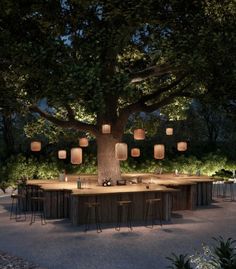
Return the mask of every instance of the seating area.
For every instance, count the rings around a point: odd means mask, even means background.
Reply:
[[[1,238],[0,243],[0,249],[6,252],[12,253],[29,261],[34,264],[38,264],[40,268],[49,269],[59,268],[62,269],[75,268],[78,264],[81,269],[91,268],[106,269],[115,268],[120,265],[125,269],[129,269],[130,259],[132,258],[132,266],[138,269],[142,269],[145,263],[150,266],[155,264],[159,268],[166,268],[169,264],[165,257],[170,256],[172,252],[177,253],[193,253],[195,249],[200,249],[202,242],[208,244],[212,243],[212,236],[221,234],[224,238],[229,237],[236,233],[236,228],[235,217],[236,211],[235,202],[221,198],[215,198],[211,206],[201,208],[192,211],[188,210],[174,211],[170,222],[164,221],[161,229],[159,220],[155,220],[155,225],[151,228],[152,217],[150,213],[148,220],[148,229],[145,225],[145,222],[134,222],[132,231],[127,225],[125,217],[119,233],[114,228],[117,223],[101,223],[102,233],[97,233],[96,225],[93,222],[85,233],[85,224],[78,226],[73,226],[68,218],[59,220],[51,219],[47,219],[47,225],[42,225],[39,217],[33,225],[29,225],[31,216],[31,211],[27,212],[27,221],[22,221],[16,222],[15,219],[9,220],[11,205],[11,197],[5,197],[0,199],[0,234]],[[156,216],[160,215],[157,208]]]

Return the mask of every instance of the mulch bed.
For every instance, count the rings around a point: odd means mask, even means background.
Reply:
[[[0,269],[46,269],[41,267],[40,267],[37,265],[31,263],[23,259],[16,256],[11,255],[7,253],[3,252],[0,249]]]

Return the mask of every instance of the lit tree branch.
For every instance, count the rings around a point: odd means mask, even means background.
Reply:
[[[39,108],[39,107],[35,105],[30,107],[30,111],[33,112],[37,113],[42,117],[55,124],[61,127],[72,128],[77,129],[75,130],[87,131],[96,136],[98,132],[95,126],[91,124],[89,124],[75,120],[76,119],[71,119],[67,121],[59,119],[48,113],[47,113]]]
[[[171,72],[178,71],[180,70],[175,68],[171,67],[171,65],[167,63],[160,66],[155,66],[149,67],[143,70],[137,72],[130,75],[131,81],[131,83],[135,83],[143,81],[151,77],[156,77],[171,73]]]

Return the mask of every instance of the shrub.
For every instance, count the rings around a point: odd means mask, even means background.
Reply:
[[[172,253],[172,257],[168,257],[166,258],[172,262],[172,266],[168,266],[167,268],[174,269],[192,269],[191,265],[190,264],[190,259],[189,259],[187,254],[183,255],[181,253],[178,257],[176,254]]]
[[[203,244],[203,252],[196,251],[194,255],[188,256],[187,254],[183,255],[181,253],[178,257],[174,252],[171,257],[166,258],[171,261],[172,265],[166,268],[179,269],[191,269],[189,268],[196,269],[236,269],[236,249],[234,245],[236,241],[229,237],[226,241],[223,237],[219,236],[218,238],[212,238],[216,241],[217,245],[212,247],[206,246],[208,245]]]
[[[236,249],[234,246],[234,245],[236,241],[231,238],[229,238],[225,241],[221,236],[218,238],[213,238],[218,244],[216,247],[215,245],[213,251],[217,258],[215,259],[219,264],[221,269],[236,269]]]

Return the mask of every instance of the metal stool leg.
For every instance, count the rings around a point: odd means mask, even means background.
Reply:
[[[147,226],[148,222],[149,208],[150,210],[149,205],[149,203],[146,203],[145,208],[145,226]]]
[[[16,200],[12,197],[11,209],[10,214],[10,219],[12,219],[13,212],[14,208],[14,200]]]
[[[131,231],[132,229],[132,206],[133,205],[129,204],[127,210],[127,222],[128,226],[130,229]]]
[[[122,214],[122,210],[121,206],[118,206],[117,211],[117,221],[116,230],[119,231],[120,231],[121,220]]]
[[[32,200],[31,207],[31,218],[30,225],[34,224],[32,223],[35,222],[35,204]]]
[[[44,208],[44,201],[42,201],[42,205],[41,203],[42,208],[40,208],[41,212],[41,224],[44,225],[46,224],[46,220]]]
[[[145,219],[145,226],[148,227],[148,220],[150,216],[151,218],[151,224],[150,228],[154,228],[152,227],[156,224],[155,223],[156,214],[159,214],[159,219],[161,227],[162,225],[162,214],[161,201],[159,200],[147,200],[146,202]]]
[[[159,216],[160,224],[162,227],[162,209],[161,204],[160,202],[158,206],[159,208]]]
[[[86,211],[86,215],[85,220],[86,218],[85,227],[85,231],[84,229],[85,232],[89,230],[89,226],[90,214],[90,207],[88,206]]]
[[[95,206],[95,219],[97,231],[97,233],[103,232],[102,231],[100,223],[100,219],[99,210],[98,206]]]

